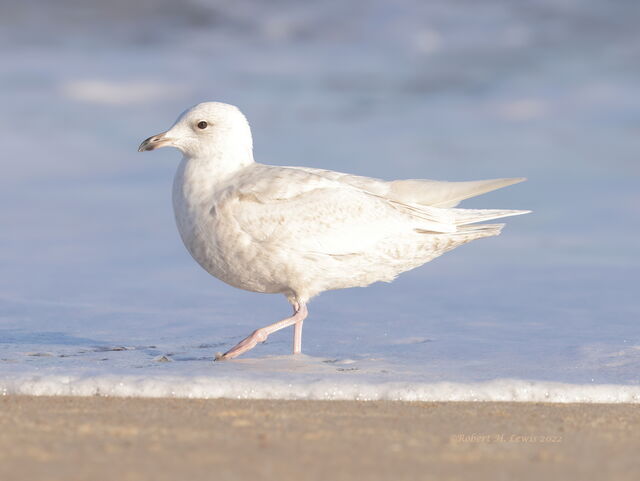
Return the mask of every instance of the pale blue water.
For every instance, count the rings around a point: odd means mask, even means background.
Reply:
[[[0,388],[10,392],[88,393],[159,395],[346,398],[640,400],[639,214],[640,134],[640,8],[635,2],[533,1],[521,7],[505,1],[443,2],[285,2],[268,7],[256,2],[152,2],[136,5],[29,1],[4,7],[0,22],[0,155]],[[311,166],[385,178],[431,178],[456,180],[526,175],[528,182],[466,202],[469,207],[532,209],[535,214],[510,219],[502,236],[467,245],[388,284],[323,294],[312,302],[304,331],[304,358],[289,358],[291,332],[279,332],[238,362],[212,364],[211,359],[256,328],[289,314],[284,298],[238,291],[210,277],[191,260],[178,239],[170,203],[170,184],[180,155],[170,149],[143,155],[135,152],[140,140],[167,128],[184,108],[207,99],[238,104],[253,124],[256,160],[267,163]],[[532,396],[527,386],[544,386]]]

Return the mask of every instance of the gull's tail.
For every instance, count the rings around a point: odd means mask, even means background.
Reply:
[[[466,209],[451,209],[454,215],[456,226],[456,231],[448,235],[455,239],[455,246],[463,244],[472,240],[499,235],[505,224],[475,224],[478,222],[505,217],[530,213],[531,211],[522,210]]]
[[[498,236],[505,224],[477,224],[475,225],[465,225],[459,227],[456,233],[450,235],[454,237],[459,236],[464,237],[464,241],[477,239],[487,237]]]
[[[466,226],[470,224],[511,216],[526,214],[532,212],[528,210],[510,210],[488,209],[462,209],[456,208],[450,210],[454,217],[454,222],[456,226]]]

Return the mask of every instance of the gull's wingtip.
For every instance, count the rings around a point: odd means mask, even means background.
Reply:
[[[526,177],[518,177],[514,178],[510,178],[502,179],[506,181],[508,181],[502,186],[504,187],[524,182],[528,180]]]

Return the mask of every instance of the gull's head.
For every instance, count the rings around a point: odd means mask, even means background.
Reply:
[[[217,102],[203,102],[183,112],[171,128],[166,131],[148,138],[141,143],[138,152],[154,150],[161,147],[176,147],[188,157],[201,157],[221,155],[244,156],[248,154],[252,159],[252,140],[250,128],[247,120],[240,110],[233,105]]]

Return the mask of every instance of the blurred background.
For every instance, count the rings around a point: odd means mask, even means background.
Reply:
[[[283,298],[240,292],[210,277],[190,259],[175,230],[169,190],[180,154],[168,149],[145,155],[135,152],[142,139],[168,128],[182,111],[200,101],[217,100],[238,105],[252,123],[256,161],[272,164],[311,166],[388,179],[415,178],[458,180],[527,176],[530,181],[464,203],[471,207],[532,209],[535,214],[509,219],[503,236],[463,247],[387,285],[324,294],[312,303],[305,329],[305,351],[311,355],[401,359],[430,366],[420,379],[483,379],[500,376],[568,381],[638,383],[640,340],[638,289],[640,192],[638,188],[640,136],[640,3],[632,1],[550,0],[323,1],[99,0],[1,0],[0,7],[0,354],[5,368],[48,369],[54,361],[32,353],[63,359],[84,346],[154,344],[136,362],[149,366],[154,356],[170,351],[193,363],[214,353],[189,354],[193,346],[231,345],[253,329],[289,313]],[[252,355],[288,354],[289,332],[275,335]]]

